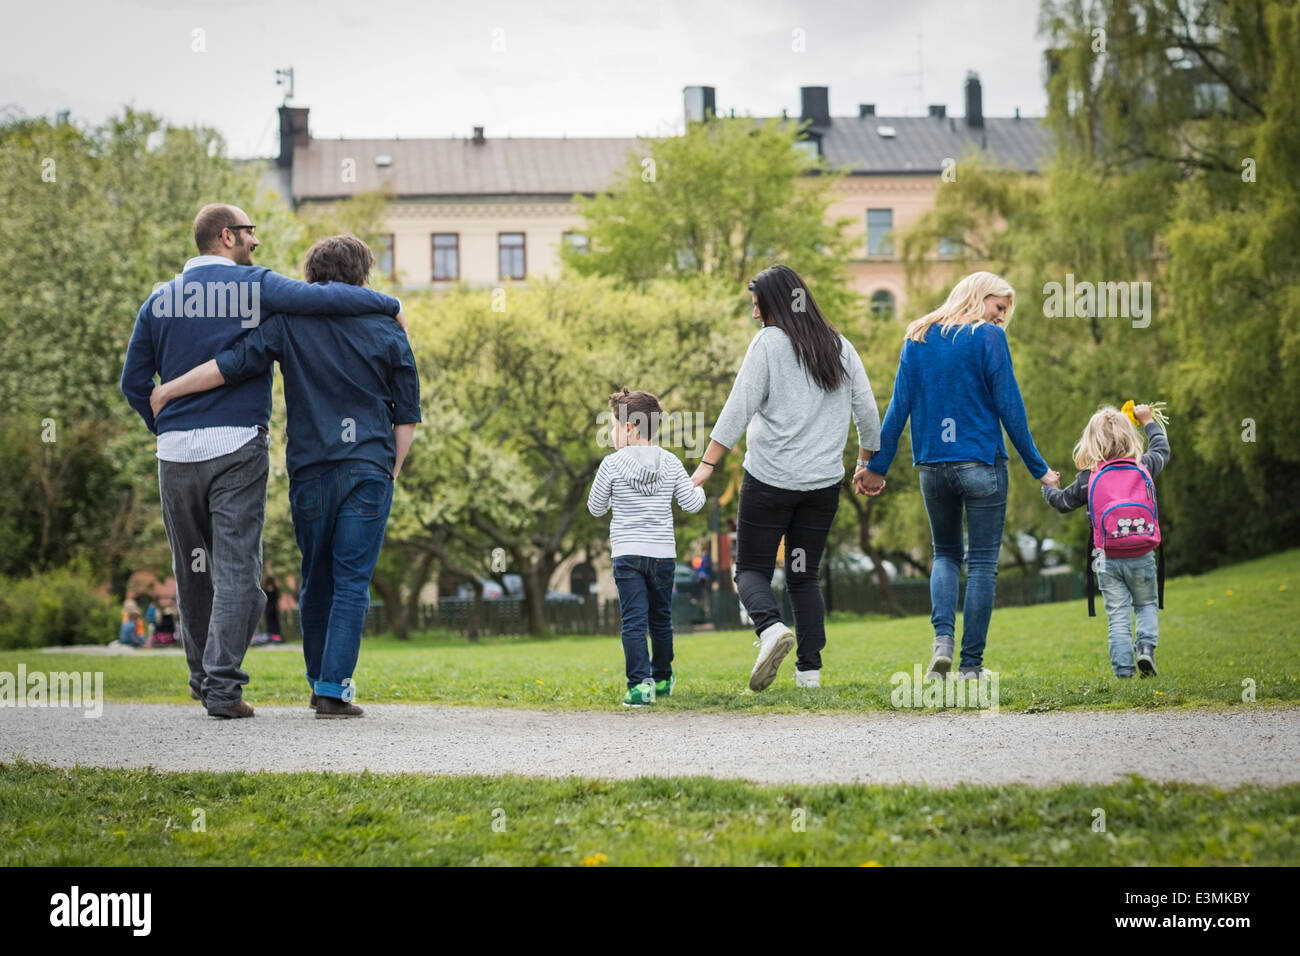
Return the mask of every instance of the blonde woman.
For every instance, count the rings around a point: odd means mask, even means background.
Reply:
[[[931,588],[934,647],[928,674],[946,676],[953,662],[960,567],[967,561],[968,577],[963,609],[963,634],[959,677],[979,679],[994,599],[998,558],[1005,517],[1008,484],[1007,455],[1001,432],[1004,426],[1030,474],[1047,486],[1058,487],[1060,474],[1050,470],[1033,443],[1004,332],[1014,310],[1014,291],[1004,279],[989,272],[976,272],[960,280],[940,308],[912,322],[907,328],[891,400],[881,429],[880,448],[853,477],[858,492],[874,496],[882,490],[904,426],[911,418],[911,444],[932,532],[933,559]],[[968,548],[963,548],[962,511],[966,517]]]
[[[1149,448],[1144,455],[1142,436],[1126,414],[1110,405],[1101,407],[1090,419],[1074,449],[1074,464],[1080,469],[1073,483],[1063,489],[1043,488],[1045,500],[1063,514],[1088,503],[1095,547],[1106,555],[1097,565],[1097,580],[1105,602],[1111,663],[1116,678],[1132,678],[1136,670],[1144,677],[1157,677],[1154,654],[1158,639],[1158,608],[1161,594],[1155,552],[1159,541],[1154,480],[1168,463],[1171,452],[1167,436],[1148,405],[1137,405],[1132,413],[1145,434]],[[1101,474],[1106,463],[1121,466],[1116,470],[1108,467],[1106,479]],[[1134,616],[1136,620],[1136,662],[1134,652]],[[1089,589],[1089,608],[1092,612],[1092,593]]]

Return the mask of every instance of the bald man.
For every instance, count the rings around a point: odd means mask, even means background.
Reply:
[[[154,416],[149,402],[156,375],[167,381],[231,348],[266,316],[276,313],[323,316],[391,315],[406,328],[398,299],[346,282],[311,284],[284,277],[251,262],[259,241],[247,213],[234,205],[215,203],[202,207],[193,224],[198,256],[188,259],[180,276],[159,286],[139,310],[127,351],[121,382],[122,392],[156,438],[162,513],[171,549],[181,617],[180,628],[189,667],[191,696],[216,718],[252,717],[254,708],[242,699],[249,677],[241,665],[266,602],[260,579],[268,465],[268,427],[271,410],[272,369],[233,386],[176,399]]]

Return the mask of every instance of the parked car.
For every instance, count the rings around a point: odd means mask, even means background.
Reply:
[[[875,569],[874,563],[870,557],[859,551],[851,549],[842,549],[833,553],[829,559],[832,571],[837,574],[842,573],[867,574],[874,575]],[[888,560],[882,560],[882,565],[889,581],[892,582],[898,578],[899,574],[897,567]]]
[[[493,579],[484,577],[479,579],[483,590],[483,600],[499,600],[506,597],[522,598],[524,594],[524,587],[521,575],[511,573],[502,575],[505,586]],[[450,596],[460,600],[473,600],[474,590],[470,584],[466,583],[460,585],[455,595]]]

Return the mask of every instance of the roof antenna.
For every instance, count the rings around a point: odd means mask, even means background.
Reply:
[[[276,85],[285,89],[284,99],[282,105],[287,105],[294,95],[294,70],[292,66],[290,67],[276,70]]]

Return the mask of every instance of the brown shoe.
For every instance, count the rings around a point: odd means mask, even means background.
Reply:
[[[322,696],[317,698],[316,719],[335,719],[361,717],[364,713],[363,708],[336,698]]]
[[[309,708],[316,712],[318,706],[319,697],[313,692],[310,697]]]
[[[254,708],[241,699],[234,704],[223,707],[210,707],[206,710],[209,716],[224,719],[254,717]]]

